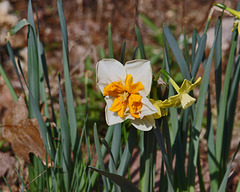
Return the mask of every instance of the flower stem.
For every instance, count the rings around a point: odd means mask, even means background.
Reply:
[[[177,92],[178,94],[179,92],[179,87],[174,80],[170,77],[169,76],[169,81]]]
[[[240,12],[235,10],[228,7],[223,4],[219,3],[218,3],[214,5],[226,11],[239,18],[240,18]]]

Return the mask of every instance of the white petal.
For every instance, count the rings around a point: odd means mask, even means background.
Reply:
[[[108,109],[111,107],[111,106],[114,100],[114,98],[112,97],[105,97],[105,100],[107,104],[106,103],[105,112],[106,121],[108,125],[112,125],[123,122],[125,119],[126,118],[121,118],[120,115],[119,117],[117,112],[113,112]]]
[[[139,81],[143,84],[144,88],[144,90],[142,90],[146,96],[149,95],[151,89],[152,77],[152,69],[150,63],[150,61],[146,60],[131,60],[133,61],[128,61],[125,65],[125,69],[127,74],[131,74],[133,78],[133,83],[139,82]]]
[[[124,67],[120,62],[114,59],[104,59],[100,61],[99,61],[96,66],[96,74],[97,84],[101,91],[102,91],[104,87],[115,81],[119,81],[120,79],[123,83],[125,82],[126,74]]]
[[[155,128],[155,121],[152,115],[148,115],[150,116],[146,116],[142,119],[140,119],[130,120],[133,126],[140,130],[144,131],[148,131],[152,129],[154,126]]]
[[[149,99],[146,98],[146,95],[145,97],[141,91],[140,94],[142,96],[142,100],[141,101],[143,105],[142,104],[141,113],[140,112],[139,116],[141,120],[144,116],[148,116],[158,112],[158,111],[152,104],[149,100]]]

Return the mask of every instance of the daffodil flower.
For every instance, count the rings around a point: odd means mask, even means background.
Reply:
[[[152,99],[149,99],[150,101],[153,105],[158,111],[153,115],[154,119],[158,119],[163,116],[166,116],[167,114],[166,108],[172,107],[174,105],[168,101],[170,100],[165,99],[164,101],[160,100],[156,100],[156,101]]]
[[[150,61],[144,60],[133,60],[126,63],[124,67],[121,63],[114,59],[103,59],[97,63],[96,72],[97,84],[103,94],[104,97],[107,104],[105,110],[106,121],[108,125],[112,125],[118,123],[120,123],[127,119],[129,119],[136,128],[140,130],[147,131],[151,129],[155,126],[155,122],[153,116],[153,114],[157,112],[157,110],[147,98],[149,94],[151,89],[152,77],[152,70],[150,65]]]
[[[195,82],[193,85],[190,81],[189,81],[185,79],[180,88],[178,86],[172,78],[169,78],[170,83],[171,83],[177,92],[177,94],[168,98],[169,102],[173,104],[174,107],[178,107],[181,104],[183,108],[184,109],[185,109],[192,105],[196,100],[195,98],[191,97],[188,93],[192,90],[198,85],[201,83],[201,77],[199,77]]]

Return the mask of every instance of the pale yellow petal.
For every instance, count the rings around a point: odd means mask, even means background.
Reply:
[[[190,86],[189,87],[187,91],[189,92],[195,88],[197,86],[201,84],[201,77],[200,77],[194,82],[195,83]]]
[[[154,119],[158,119],[162,117],[162,116],[166,116],[167,115],[167,111],[161,106],[165,106],[164,107],[167,105],[165,104],[169,102],[166,100],[164,102],[160,100],[154,101],[156,100],[150,99],[149,100],[158,111],[156,112],[158,113],[153,114]],[[167,106],[166,108],[168,108]]]
[[[181,94],[180,93],[169,97],[168,100],[171,104],[173,106],[176,108],[177,107],[181,104],[181,99],[180,101],[181,97]]]
[[[238,20],[238,35],[240,35],[240,22]]]
[[[197,100],[189,95],[190,94],[184,93],[186,94],[182,94],[181,98],[181,102],[183,109],[185,109],[192,105],[192,104]]]

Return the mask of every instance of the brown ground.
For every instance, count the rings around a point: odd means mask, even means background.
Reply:
[[[213,4],[217,2],[225,4],[230,7],[235,8],[238,0],[221,0],[217,1],[209,0],[184,0],[180,1],[176,0],[125,0],[121,1],[113,0],[72,0],[63,2],[65,15],[68,29],[70,60],[70,69],[73,83],[79,85],[79,77],[83,76],[85,71],[83,62],[90,55],[94,65],[98,60],[98,47],[102,47],[106,50],[108,45],[107,36],[108,23],[112,23],[113,42],[115,58],[119,59],[121,46],[125,40],[127,44],[126,53],[126,61],[132,57],[132,51],[137,45],[134,29],[134,24],[138,25],[143,37],[144,45],[149,44],[153,46],[157,46],[152,36],[153,32],[144,25],[138,15],[144,14],[154,21],[157,27],[161,30],[164,22],[168,26],[176,27],[174,33],[176,37],[182,33],[182,28],[185,27],[187,34],[191,34],[195,27],[199,31],[203,31],[209,11]],[[62,65],[61,44],[61,35],[60,26],[58,18],[57,5],[56,1],[32,1],[38,6],[38,15],[40,23],[40,36],[45,48],[48,65],[50,66],[50,80],[52,88],[52,95],[57,94],[58,87],[57,82],[57,73],[63,73]],[[8,0],[12,7],[8,14],[1,17],[1,9],[0,13],[0,61],[9,76],[15,89],[20,91],[20,86],[15,75],[6,50],[6,44],[4,40],[7,32],[17,21],[27,17],[27,1]],[[26,30],[25,28],[14,37],[10,39],[12,45],[16,53],[22,60],[23,68],[26,72]],[[14,170],[10,165],[16,164],[11,153],[8,149],[6,153],[0,153],[0,173],[12,179],[12,184],[16,183],[16,174],[14,177]],[[0,125],[3,124],[3,120],[13,101],[9,92],[4,83],[2,77],[0,77]],[[238,131],[235,131],[233,142],[233,150],[239,137]],[[208,166],[205,166],[203,156],[203,165],[206,174]],[[238,181],[239,175],[233,179],[234,184]],[[75,93],[75,96],[82,96],[83,92]],[[213,20],[220,14],[216,13]],[[237,114],[239,117],[239,106]]]

